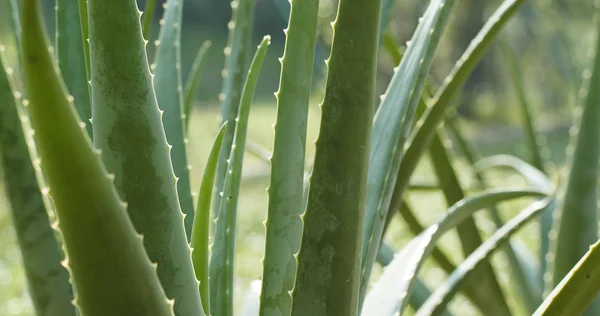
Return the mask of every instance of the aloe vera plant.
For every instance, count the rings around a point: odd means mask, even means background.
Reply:
[[[267,34],[256,48],[252,43],[254,0],[233,0],[220,101],[221,118],[205,163],[197,162],[188,152],[188,144],[195,141],[193,100],[211,42],[202,44],[186,81],[182,77],[183,0],[148,1],[142,14],[135,0],[56,1],[56,32],[52,49],[39,0],[11,0],[12,34],[17,47],[0,45],[0,147],[4,182],[35,312],[39,315],[172,315],[182,316],[289,315],[406,315],[411,307],[418,316],[467,314],[449,303],[460,293],[481,315],[550,315],[597,314],[598,266],[597,190],[600,53],[596,52],[593,64],[584,73],[583,97],[562,185],[553,182],[538,151],[539,135],[521,80],[512,80],[524,108],[523,120],[529,139],[533,165],[507,154],[476,160],[460,127],[445,115],[466,79],[525,1],[504,0],[436,91],[428,76],[440,42],[455,11],[454,0],[430,0],[406,48],[397,45],[389,25],[394,1],[339,0],[335,22],[314,157],[308,155],[309,110],[316,87],[313,72],[316,56],[320,1],[292,0],[290,4],[274,2],[288,20],[280,76],[272,152],[248,139],[255,93],[272,38]],[[253,150],[270,163],[262,266],[238,256],[239,212],[245,212],[243,174],[246,151]],[[235,267],[241,264],[259,266],[263,276],[242,309],[236,305],[239,285]],[[415,194],[430,194],[443,193],[447,213],[429,225],[421,219],[422,208],[409,199]],[[389,53],[397,66],[378,107],[375,101],[377,70],[384,67],[378,58]],[[540,252],[518,246],[517,231],[540,216]],[[485,179],[490,170],[507,168],[525,178],[526,185],[497,188]],[[509,256],[509,270],[516,285],[506,287],[491,256],[500,250]],[[424,185],[410,178],[427,156],[437,183]],[[146,44],[154,37],[151,28],[156,4],[165,8],[157,35],[155,56],[148,56]],[[413,236],[401,249],[393,238],[398,213]],[[527,205],[508,221],[499,215],[507,202],[518,199]],[[448,276],[432,287],[427,273],[429,257]],[[449,231],[457,231],[461,255],[439,243]],[[494,230],[484,234],[477,211],[486,209]],[[196,202],[192,197],[192,174],[202,176]],[[448,146],[447,130],[459,141],[462,155]],[[464,156],[470,169],[465,176],[456,161]],[[480,187],[470,188],[462,180],[471,176]],[[518,59],[511,58],[511,66],[516,75]],[[17,61],[5,57],[12,48]],[[190,165],[205,165],[202,172]]]

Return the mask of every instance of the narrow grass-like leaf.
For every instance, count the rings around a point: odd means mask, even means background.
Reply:
[[[357,315],[359,302],[361,251],[363,234],[370,146],[374,101],[381,5],[380,0],[365,1],[359,0],[341,0],[338,7],[337,17],[334,23],[334,34],[331,55],[327,63],[328,73],[319,137],[316,143],[316,153],[313,172],[310,178],[310,186],[306,211],[303,217],[304,225],[301,247],[298,257],[298,267],[297,278],[293,294],[293,306],[292,315]]]
[[[79,6],[73,4],[73,0],[56,0],[56,40],[55,48],[58,59],[58,65],[64,81],[70,94],[73,96],[77,111],[83,122],[86,122],[86,130],[91,138],[92,132],[92,126],[90,123],[91,115],[90,92],[87,80],[87,71],[84,50]]]
[[[539,138],[539,133],[536,131],[533,110],[527,95],[522,73],[515,54],[511,47],[506,43],[501,42],[500,49],[504,58],[510,77],[510,81],[518,97],[522,113],[523,124],[525,129],[525,133],[529,149],[532,165],[541,171],[545,173],[545,162],[541,154],[541,144]]]
[[[577,263],[581,257],[589,250],[589,246],[598,240],[598,217],[597,213],[598,193],[598,165],[600,158],[600,99],[600,46],[600,21],[596,20],[596,28],[595,59],[592,65],[592,70],[584,72],[584,84],[581,96],[581,106],[576,113],[576,118],[579,122],[574,127],[572,139],[569,145],[567,168],[569,173],[566,186],[559,197],[557,211],[554,215],[553,229],[550,234],[550,253],[547,257],[548,261],[548,277],[546,291],[558,285]],[[596,299],[584,315],[600,315],[600,299]]]
[[[221,150],[216,182],[217,186],[217,193],[214,198],[213,209],[216,213],[220,209],[221,196],[228,167],[227,159],[229,158],[233,142],[233,139],[237,124],[234,120],[238,115],[242,90],[244,86],[245,72],[248,59],[251,55],[250,44],[252,32],[253,16],[253,12],[255,0],[231,0],[232,14],[232,18],[228,25],[229,29],[229,33],[228,44],[224,51],[225,55],[225,68],[223,72],[224,79],[221,93],[219,96],[221,103],[221,122],[230,122],[224,140],[224,144]]]
[[[265,36],[258,48],[250,67],[243,90],[239,108],[240,110],[236,119],[237,125],[233,140],[233,145],[229,159],[229,165],[223,189],[223,201],[220,205],[215,223],[215,230],[209,267],[210,285],[210,303],[211,315],[233,316],[234,272],[236,241],[236,221],[242,169],[249,114],[260,72],[270,41],[270,36]],[[231,127],[228,122],[228,129]]]
[[[433,56],[441,35],[446,26],[449,16],[454,4],[454,0],[433,0],[422,18],[400,63],[388,87],[374,120],[369,166],[365,224],[362,250],[360,303],[364,300],[372,269],[379,247],[385,220],[389,208],[391,197],[398,173],[400,162],[403,158],[404,143],[412,126],[416,110],[432,61]]]
[[[583,315],[597,297],[600,290],[600,240],[590,247],[588,251],[562,280],[552,291],[534,314],[532,316],[560,316]]]
[[[503,249],[507,259],[511,278],[510,283],[519,293],[518,298],[528,313],[534,312],[541,302],[542,296],[543,281],[542,276],[543,274],[539,268],[540,264],[526,247],[516,247],[516,243],[521,242],[517,240],[507,244]],[[447,118],[446,123],[449,127],[458,143],[458,147],[462,153],[463,157],[467,160],[469,167],[473,172],[480,187],[485,188],[489,187],[482,172],[476,168],[475,154],[466,140],[462,133],[455,124],[455,120]],[[499,214],[499,210],[495,207],[489,208],[489,214],[497,229],[499,229],[504,226],[504,222]],[[543,212],[542,217],[549,212]]]
[[[427,298],[431,295],[431,291],[427,286],[421,279],[418,278],[414,280],[413,288],[410,294],[409,301],[410,306],[414,309],[417,310],[426,302]],[[377,261],[384,267],[391,263],[395,255],[394,250],[390,246],[383,243],[378,254]],[[452,314],[447,311],[445,311],[443,315],[446,316],[451,316]]]
[[[416,316],[434,316],[441,315],[447,304],[457,292],[458,288],[470,273],[472,273],[477,267],[486,262],[501,245],[508,242],[510,237],[526,224],[537,216],[541,214],[544,210],[555,197],[549,196],[543,200],[534,202],[505,225],[497,231],[475,251],[465,259],[453,273],[449,276],[447,281],[437,288],[433,294],[416,314]],[[493,307],[490,306],[488,310],[482,311],[487,314]]]
[[[18,111],[13,91],[9,82],[9,76],[0,60],[0,160],[3,171],[3,181],[11,211],[12,219],[24,265],[28,286],[28,291],[36,311],[40,315],[56,315],[75,316],[75,308],[71,302],[73,298],[73,292],[69,279],[68,271],[60,264],[64,257],[51,225],[50,221],[32,162],[30,151],[27,145],[24,133],[24,129],[21,125],[21,118],[26,119],[22,111]],[[0,55],[5,47],[0,46]],[[7,68],[10,73],[15,71],[11,68]]]
[[[502,28],[518,10],[525,0],[505,0],[490,18],[463,54],[431,102],[429,107],[418,124],[419,128],[410,138],[409,147],[405,152],[399,168],[398,176],[395,186],[390,208],[392,210],[398,209],[402,202],[403,194],[409,183],[410,178],[422,156],[428,147],[436,131],[437,126],[441,123],[451,102],[487,50]]]
[[[184,124],[185,119],[183,105],[183,97],[181,77],[181,32],[183,0],[166,0],[162,26],[160,31],[155,59],[154,78],[153,83],[159,108],[162,110],[162,120],[167,141],[170,146],[170,152],[173,169],[177,182],[177,192],[181,209],[184,215],[184,224],[188,240],[190,239],[193,225],[194,207],[190,184],[189,168],[186,147]]]
[[[122,199],[128,203],[128,212],[137,231],[144,236],[144,244],[151,260],[157,263],[158,275],[168,297],[175,300],[174,310],[177,315],[199,315],[203,313],[183,222],[169,149],[154,90],[139,19],[139,12],[135,0],[88,0],[91,75],[94,139],[94,145],[103,151],[103,160],[108,170],[115,174],[115,185]]]
[[[156,7],[156,0],[146,0],[145,8],[144,9],[143,14],[142,27],[143,35],[146,40],[149,40],[152,30],[152,24]]]
[[[223,142],[224,134],[226,130],[227,122],[220,129],[213,143],[202,178],[195,213],[194,222],[190,245],[192,249],[192,257],[196,278],[199,282],[199,291],[203,307],[205,314],[210,315],[210,309],[209,272],[209,234],[211,215],[211,201],[213,193],[216,170],[218,163],[218,155]]]
[[[406,306],[406,297],[411,293],[414,282],[425,260],[431,252],[437,240],[448,231],[454,228],[472,215],[476,211],[508,200],[525,197],[543,197],[546,193],[535,190],[490,190],[467,198],[452,206],[445,217],[436,224],[431,226],[408,243],[400,252],[396,254],[392,262],[386,268],[367,296],[362,313],[363,316],[378,315],[395,315],[402,312]]]
[[[307,130],[308,109],[311,89],[317,31],[319,0],[294,0],[291,4],[291,10],[288,28],[285,30],[286,42],[283,56],[281,60],[281,74],[279,90],[276,94],[278,104],[276,122],[274,126],[275,134],[270,177],[268,211],[265,223],[266,237],[259,315],[287,315],[291,313],[292,302],[290,294],[294,286],[297,264],[295,256],[299,249],[302,235],[302,221],[299,217],[302,213],[306,140]]]
[[[439,128],[431,142],[429,150],[434,172],[438,178],[443,193],[448,205],[453,205],[464,199],[465,195],[463,191],[449,156],[449,154],[443,143],[441,130]],[[478,306],[480,309],[485,307],[489,308],[489,315],[510,315],[510,311],[494,270],[493,269],[490,262],[485,262],[473,272],[473,277],[469,280],[477,280],[478,285],[478,289],[476,293]],[[457,231],[458,235],[464,255],[467,256],[474,252],[482,243],[482,238],[475,223],[474,218],[470,217],[457,226]]]
[[[38,0],[21,0],[21,7],[23,64],[28,100],[22,101],[29,111],[33,135],[41,158],[37,162],[46,176],[48,187],[41,190],[49,193],[59,220],[58,224],[68,257],[66,262],[77,290],[76,303],[82,315],[172,315],[172,310],[161,286],[154,267],[143,248],[141,236],[137,234],[126,212],[126,204],[120,200],[112,182],[112,176],[105,172],[98,152],[94,151],[90,140],[62,81],[58,74],[58,68],[48,50],[49,46]]]
[[[193,101],[198,87],[198,81],[205,67],[208,60],[207,56],[207,52],[211,46],[211,41],[205,41],[200,48],[195,58],[193,63],[189,74],[185,84],[184,95],[184,114],[185,116],[184,121],[186,132],[189,130],[189,127],[192,110]]]

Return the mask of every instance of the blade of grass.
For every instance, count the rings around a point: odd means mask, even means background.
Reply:
[[[68,90],[73,97],[79,115],[86,124],[86,130],[91,138],[92,132],[92,126],[90,122],[91,116],[91,109],[89,87],[87,80],[87,70],[82,35],[80,13],[78,5],[73,5],[71,0],[56,0],[56,32],[55,49],[58,60],[58,64],[59,68]]]
[[[127,201],[129,215],[137,231],[144,236],[144,244],[151,260],[158,264],[157,271],[168,298],[175,299],[174,308],[176,315],[199,315],[203,313],[185,231],[169,149],[153,85],[139,19],[139,11],[134,0],[88,0],[92,98],[94,137],[94,145],[103,151],[103,160],[108,170],[115,174],[115,185],[122,199]]]
[[[12,68],[4,68],[6,58],[0,57],[0,114],[0,158],[3,174],[3,182],[10,207],[12,219],[23,262],[28,285],[28,292],[36,312],[41,315],[45,314],[56,315],[75,316],[75,309],[72,303],[73,295],[68,272],[61,264],[64,257],[49,218],[31,159],[34,148],[28,148],[24,132],[29,129],[26,124],[21,125],[21,118],[27,119],[22,109],[17,110],[17,103],[22,100],[14,98],[21,93],[13,93],[7,72],[14,73]],[[0,45],[0,56],[5,48]]]
[[[199,291],[202,302],[203,309],[205,314],[210,315],[210,309],[209,272],[209,248],[210,210],[215,178],[216,170],[218,163],[218,155],[223,142],[224,135],[228,123],[224,123],[218,132],[213,143],[202,178],[195,213],[194,222],[190,245],[192,249],[191,257],[192,256],[196,278],[199,282]]]
[[[413,35],[411,42],[393,76],[374,119],[369,166],[365,224],[365,230],[362,249],[360,305],[364,300],[372,269],[381,241],[385,220],[387,216],[392,190],[396,182],[400,162],[403,158],[403,150],[405,142],[413,122],[417,105],[428,73],[431,66],[433,56],[441,35],[445,27],[454,4],[454,0],[434,0],[430,4]]]
[[[581,257],[589,250],[589,246],[598,240],[598,217],[597,213],[598,193],[598,163],[600,159],[600,101],[600,89],[596,88],[600,85],[600,20],[596,19],[596,32],[595,55],[591,70],[584,71],[584,84],[580,93],[580,106],[577,110],[575,115],[577,122],[571,131],[572,138],[568,148],[568,180],[559,197],[557,211],[554,215],[553,229],[550,233],[550,252],[547,257],[548,271],[547,290],[556,287],[578,262]],[[600,315],[600,299],[596,299],[583,315]],[[599,5],[596,13],[600,13]]]
[[[214,198],[213,209],[216,213],[219,209],[221,201],[221,197],[218,193],[222,192],[228,166],[227,160],[230,155],[237,123],[235,121],[239,110],[241,95],[244,83],[247,60],[251,55],[250,46],[252,31],[254,0],[231,0],[232,16],[230,23],[228,24],[229,32],[228,44],[224,51],[225,57],[225,68],[223,72],[223,79],[222,92],[219,96],[221,111],[221,123],[228,122],[229,126],[227,130],[224,141],[224,145],[221,150],[219,164],[217,172],[217,190]]]
[[[303,217],[304,227],[298,261],[297,277],[293,295],[292,315],[358,315],[359,291],[361,282],[360,255],[364,227],[365,201],[373,112],[377,62],[378,38],[381,11],[380,0],[365,1],[357,0],[340,0],[337,17],[334,23],[334,34],[331,56],[327,63],[328,71],[325,99],[321,106],[322,114],[319,138],[316,142],[316,153],[313,172],[311,176],[307,208]]]
[[[162,120],[169,148],[173,170],[176,178],[177,190],[181,210],[184,215],[184,224],[187,240],[191,238],[194,213],[194,208],[189,175],[190,167],[188,163],[186,148],[186,134],[184,128],[184,115],[181,76],[181,36],[183,1],[179,0],[166,0],[165,5],[165,10],[156,49],[153,83],[158,105],[161,110]]]
[[[401,314],[406,306],[406,298],[411,294],[414,282],[425,260],[431,252],[437,240],[448,231],[454,228],[472,215],[476,211],[507,200],[525,197],[536,197],[545,196],[544,192],[524,189],[526,190],[489,190],[460,201],[451,207],[445,217],[414,238],[395,256],[393,261],[385,268],[379,280],[374,284],[365,301],[362,316],[379,315],[384,316]]]
[[[243,90],[239,108],[239,113],[236,119],[237,125],[233,140],[233,145],[229,159],[229,165],[222,193],[224,199],[220,206],[215,223],[215,230],[209,267],[210,289],[210,301],[211,315],[233,316],[234,271],[237,206],[238,202],[245,145],[249,114],[260,72],[270,41],[270,36],[265,36],[258,48],[251,64]]]
[[[275,135],[271,165],[270,182],[268,190],[269,197],[267,217],[265,221],[266,237],[259,315],[287,315],[291,313],[292,302],[290,294],[294,286],[297,264],[295,256],[299,249],[302,235],[302,221],[299,217],[302,213],[305,157],[308,111],[312,80],[317,31],[319,0],[302,0],[292,2],[289,24],[285,31],[286,37],[285,49],[281,62],[281,74],[279,90],[275,95],[278,101],[276,122],[274,126]]]
[[[192,105],[197,91],[198,85],[198,81],[208,61],[207,53],[212,44],[210,41],[205,41],[200,48],[195,58],[191,68],[190,72],[186,81],[184,92],[184,106],[183,106],[185,118],[185,123],[186,134],[189,129],[190,120],[192,112]]]
[[[160,284],[155,269],[144,250],[141,236],[137,234],[126,212],[126,204],[120,200],[112,182],[113,177],[104,171],[99,152],[94,150],[84,125],[79,119],[74,106],[58,73],[58,68],[48,50],[49,45],[38,0],[21,0],[21,6],[23,67],[28,100],[23,101],[30,115],[33,136],[39,150],[40,159],[35,164],[43,170],[48,186],[41,190],[52,198],[58,218],[58,225],[68,257],[65,261],[77,290],[76,303],[81,313],[88,316],[103,315],[172,315],[172,306],[168,301]]]
[[[554,196],[549,196],[543,200],[534,202],[528,207],[522,211],[505,225],[497,231],[475,251],[465,259],[454,272],[449,276],[447,281],[437,288],[433,294],[416,314],[416,316],[435,316],[440,315],[448,303],[456,293],[459,287],[462,283],[477,267],[484,263],[499,249],[501,245],[507,243],[510,237],[526,224],[537,216],[541,214],[544,210],[554,198]]]

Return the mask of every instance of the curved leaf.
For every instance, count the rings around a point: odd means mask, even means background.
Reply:
[[[214,186],[214,182],[218,160],[218,155],[223,142],[224,134],[226,130],[227,122],[219,130],[211,148],[206,166],[203,174],[198,197],[197,205],[195,212],[194,222],[190,244],[192,250],[191,254],[196,278],[199,282],[199,291],[203,307],[205,314],[210,315],[209,298],[210,294],[209,289],[209,245],[210,213],[211,202]]]
[[[449,230],[454,228],[472,215],[475,211],[507,200],[530,196],[535,197],[545,196],[544,192],[533,190],[490,190],[483,193],[462,200],[451,207],[445,217],[436,224],[431,226],[412,240],[395,256],[393,261],[386,268],[367,296],[362,313],[365,316],[373,315],[390,316],[403,311],[407,303],[405,299],[411,293],[413,284],[424,261],[432,251],[437,240]]]
[[[250,108],[253,101],[254,94],[258,79],[270,40],[270,36],[265,36],[257,50],[249,70],[242,94],[239,113],[236,119],[237,124],[230,156],[228,160],[229,165],[223,189],[221,194],[224,198],[220,206],[215,223],[215,230],[209,267],[210,285],[210,301],[211,315],[233,316],[234,275],[236,224],[237,210],[246,137]]]
[[[122,199],[127,201],[130,217],[137,231],[144,236],[144,244],[151,260],[158,264],[157,271],[168,298],[175,299],[175,314],[180,315],[202,315],[202,309],[184,226],[169,149],[154,90],[139,19],[139,12],[135,0],[88,0],[89,32],[94,140],[95,147],[102,150],[102,157],[107,169],[115,175],[115,185]]]
[[[504,244],[508,242],[510,237],[531,220],[544,211],[554,198],[553,196],[549,196],[543,200],[534,202],[505,225],[498,230],[475,251],[465,259],[441,286],[437,287],[435,292],[432,295],[416,314],[416,316],[429,316],[440,315],[450,300],[456,293],[462,281],[478,266],[487,261],[490,256]]]
[[[190,72],[186,81],[184,92],[184,107],[185,123],[186,133],[189,129],[189,126],[191,118],[192,109],[192,105],[198,86],[198,81],[205,67],[208,60],[207,56],[207,52],[212,45],[210,41],[205,41],[200,48],[195,58],[191,68]]]
[[[95,151],[62,81],[53,58],[49,53],[44,25],[41,19],[41,12],[38,0],[21,0],[21,7],[23,68],[28,100],[23,101],[30,115],[32,132],[41,157],[35,164],[43,170],[49,187],[41,189],[50,196],[58,216],[58,223],[68,258],[65,263],[68,267],[77,291],[76,303],[81,313],[88,316],[101,315],[172,315],[172,309],[159,282],[155,267],[149,259],[142,245],[142,237],[136,233],[126,211],[126,203],[121,202],[112,182],[112,177],[104,170],[99,153]]]

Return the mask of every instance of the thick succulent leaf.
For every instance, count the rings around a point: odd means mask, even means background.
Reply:
[[[0,161],[3,172],[3,182],[10,207],[11,215],[24,265],[28,286],[29,294],[36,312],[40,315],[56,315],[75,316],[75,308],[71,302],[73,298],[73,292],[69,279],[68,271],[60,264],[64,257],[47,213],[44,198],[39,187],[31,157],[37,157],[34,146],[29,149],[23,132],[29,128],[28,124],[21,125],[21,117],[27,124],[27,118],[21,108],[17,109],[17,103],[21,100],[14,97],[22,93],[13,93],[7,72],[14,73],[12,68],[4,68],[5,62],[0,62]],[[0,56],[5,48],[0,45]]]
[[[431,102],[429,107],[417,124],[418,128],[411,137],[400,166],[390,207],[393,210],[399,208],[402,202],[403,195],[409,183],[410,178],[428,147],[439,125],[445,116],[446,111],[452,101],[472,72],[502,28],[518,10],[525,0],[505,0],[490,18],[463,54]]]
[[[359,300],[360,276],[360,264],[363,233],[371,132],[372,126],[378,47],[378,38],[381,8],[380,0],[365,1],[355,0],[340,0],[337,17],[334,23],[334,34],[331,56],[327,63],[328,73],[324,102],[321,106],[322,114],[319,138],[316,143],[316,153],[313,172],[310,178],[310,186],[306,211],[303,217],[304,225],[301,247],[298,257],[298,272],[293,294],[293,315],[356,315]]]
[[[437,287],[433,294],[415,315],[418,316],[427,316],[440,315],[445,308],[447,304],[457,292],[459,287],[469,274],[473,272],[476,268],[488,260],[493,254],[497,250],[504,244],[508,242],[511,236],[526,224],[537,216],[541,214],[544,210],[554,198],[554,196],[548,196],[543,200],[534,202],[505,225],[498,230],[475,251],[465,259],[441,286]],[[484,313],[490,312],[485,310]]]
[[[317,31],[319,0],[296,0],[291,3],[291,13],[288,27],[285,31],[286,37],[285,49],[281,62],[281,74],[279,90],[276,94],[278,104],[276,122],[274,126],[275,134],[270,177],[268,211],[265,223],[266,237],[260,304],[260,315],[288,315],[291,311],[292,302],[290,293],[294,286],[297,265],[295,255],[299,250],[302,233],[302,214],[306,138],[307,132],[308,107],[310,98]]]
[[[251,55],[250,44],[252,32],[253,16],[253,12],[255,0],[231,0],[232,14],[232,18],[228,25],[229,29],[229,33],[228,44],[224,51],[225,55],[225,68],[223,72],[223,80],[222,91],[219,97],[221,104],[221,122],[230,122],[224,140],[224,145],[221,150],[219,164],[217,174],[217,193],[214,198],[213,211],[218,212],[221,201],[221,192],[223,188],[228,168],[227,160],[230,155],[237,123],[236,124],[235,119],[238,115],[242,90],[244,86],[245,72],[248,59]]]
[[[177,181],[177,192],[181,209],[184,215],[184,224],[188,241],[191,237],[194,213],[193,199],[191,191],[188,160],[187,156],[184,123],[185,119],[183,105],[183,97],[181,77],[181,32],[183,0],[166,0],[162,26],[160,31],[155,59],[153,83],[158,105],[162,112],[162,120],[167,141],[170,146],[170,153],[173,170]]]
[[[211,45],[211,41],[205,41],[200,48],[195,58],[193,63],[189,74],[185,84],[184,95],[184,121],[186,132],[189,130],[189,126],[191,118],[192,108],[193,103],[198,87],[198,81],[205,67],[208,60],[207,53]]]
[[[546,290],[550,289],[559,284],[578,262],[581,257],[589,250],[589,246],[598,240],[598,217],[597,213],[598,193],[598,165],[600,158],[600,96],[600,81],[600,22],[597,21],[596,31],[598,36],[596,41],[595,58],[592,65],[592,70],[584,71],[584,84],[581,95],[581,106],[576,113],[576,118],[579,122],[572,128],[572,140],[568,147],[568,179],[565,187],[559,196],[558,207],[550,236],[550,252],[547,258],[549,276]],[[600,299],[596,299],[585,315],[600,315]]]
[[[257,50],[249,70],[244,87],[240,103],[236,129],[233,140],[233,145],[229,159],[229,165],[222,193],[224,199],[220,205],[215,223],[215,230],[209,267],[210,287],[210,303],[211,315],[233,316],[234,272],[234,262],[236,230],[236,221],[245,143],[250,109],[261,69],[270,41],[270,36],[265,36]]]
[[[192,251],[192,257],[196,278],[199,282],[199,291],[203,307],[205,314],[210,315],[209,298],[210,294],[209,289],[209,233],[211,218],[211,201],[213,193],[216,170],[218,163],[218,157],[226,129],[227,123],[225,123],[220,129],[213,143],[202,178],[195,213],[194,222],[190,244]]]
[[[115,185],[122,199],[128,203],[128,212],[137,231],[144,236],[144,244],[151,260],[157,263],[158,275],[168,297],[175,300],[175,314],[180,315],[200,315],[202,310],[178,197],[176,183],[160,111],[158,107],[148,64],[144,40],[142,36],[137,5],[134,0],[88,0],[93,121],[95,147],[101,149],[103,160],[108,170],[115,175]]]
[[[58,224],[68,257],[65,263],[68,267],[77,291],[76,304],[83,315],[172,315],[172,309],[161,286],[154,267],[143,248],[141,236],[137,234],[126,212],[126,203],[121,202],[112,182],[112,176],[105,171],[98,152],[94,150],[83,123],[79,119],[76,110],[58,73],[58,68],[50,53],[38,0],[22,0],[21,5],[23,67],[28,98],[23,103],[30,115],[33,137],[39,150],[40,159],[34,163],[43,170],[48,186],[41,191],[50,195],[58,218]]]
[[[143,35],[146,40],[149,40],[152,30],[152,24],[156,7],[156,0],[146,0],[145,7],[143,12],[142,29]]]
[[[58,59],[58,65],[64,81],[71,96],[73,96],[77,111],[82,121],[86,122],[86,129],[89,135],[92,136],[92,127],[90,123],[91,115],[90,94],[89,86],[87,80],[87,71],[84,50],[79,6],[73,4],[73,0],[56,0],[56,41],[55,48]]]
[[[405,299],[411,293],[414,282],[424,261],[432,251],[437,240],[448,231],[454,228],[472,215],[475,211],[507,200],[531,196],[536,197],[545,196],[544,192],[533,190],[490,190],[467,198],[452,206],[444,218],[411,240],[400,252],[396,254],[393,260],[384,270],[378,281],[374,284],[365,301],[362,315],[379,315],[383,316],[396,314],[403,311],[407,303]]]
[[[553,290],[534,314],[532,316],[559,316],[582,315],[589,310],[590,305],[595,301],[600,291],[600,240],[590,247],[586,253],[571,270]]]
[[[78,0],[79,13],[81,30],[82,36],[82,42],[84,54],[86,70],[87,78],[88,82],[91,78],[90,60],[89,43],[89,26],[88,19],[87,0]],[[86,126],[89,123],[85,122]]]
[[[536,130],[533,109],[528,97],[523,79],[523,75],[515,53],[507,43],[499,42],[501,43],[500,47],[510,76],[510,81],[518,97],[522,113],[523,125],[524,125],[526,138],[529,149],[532,165],[541,171],[545,173],[545,161],[542,157],[541,150],[541,144],[539,138],[539,134]]]
[[[375,116],[372,135],[369,165],[367,197],[366,205],[365,228],[363,239],[361,271],[361,303],[364,298],[372,269],[379,247],[385,220],[389,208],[391,197],[398,173],[400,162],[403,158],[403,148],[412,124],[415,113],[431,64],[433,56],[442,32],[445,28],[452,8],[454,4],[454,0],[433,0],[424,14],[398,67],[389,85]]]

